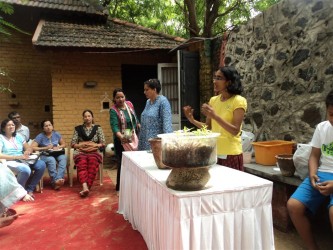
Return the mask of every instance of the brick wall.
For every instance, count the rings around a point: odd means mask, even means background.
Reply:
[[[117,54],[111,53],[102,53],[64,52],[45,50],[37,50],[31,44],[31,37],[20,35],[15,38],[15,42],[5,41],[0,43],[0,67],[5,69],[16,82],[10,86],[17,98],[13,98],[7,93],[0,93],[0,120],[4,120],[9,112],[16,110],[21,114],[22,122],[30,128],[32,139],[41,131],[40,122],[45,119],[53,119],[55,129],[61,133],[69,146],[74,127],[82,123],[82,110],[90,109],[94,112],[95,123],[102,126],[108,143],[113,142],[111,129],[109,123],[109,111],[101,111],[101,102],[106,92],[111,100],[114,87],[121,87],[121,64],[134,64],[151,65],[159,63],[171,62],[173,60],[167,52],[160,52],[154,51]],[[84,88],[84,81],[97,81],[97,86],[93,88]],[[50,112],[44,111],[46,105],[50,106]],[[19,106],[11,106],[9,104],[18,102]],[[1,84],[5,83],[1,77]],[[143,84],[141,81],[136,84]]]
[[[14,34],[11,41],[0,41],[0,68],[5,69],[9,76],[15,80],[10,87],[14,93],[0,93],[0,120],[7,118],[8,113],[15,110],[21,113],[22,123],[28,126],[33,136],[40,131],[39,125],[41,120],[45,119],[49,119],[53,116],[51,112],[45,112],[45,105],[52,106],[50,65],[49,61],[50,55],[49,53],[36,50],[31,44],[31,37],[24,35],[16,35]],[[9,82],[4,78],[0,76],[0,83],[5,85]]]
[[[121,64],[156,64],[162,61],[170,61],[162,56],[135,54],[122,55],[106,54],[76,53],[61,52],[52,54],[52,82],[53,118],[55,127],[61,132],[68,144],[69,144],[73,134],[74,127],[83,123],[82,114],[83,110],[88,109],[92,110],[94,114],[94,121],[102,127],[108,144],[113,141],[113,137],[109,121],[109,111],[102,109],[102,101],[107,93],[109,99],[112,100],[112,93],[114,88],[121,87]],[[94,81],[98,83],[95,88],[87,88],[83,86],[85,81]],[[144,83],[136,82],[141,85]]]

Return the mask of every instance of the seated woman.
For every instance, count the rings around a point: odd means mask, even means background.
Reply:
[[[71,147],[74,148],[74,162],[77,169],[78,177],[79,181],[82,185],[82,191],[79,193],[81,197],[87,197],[91,188],[100,164],[102,160],[102,155],[98,152],[104,149],[105,145],[105,139],[104,134],[102,128],[98,125],[94,124],[93,116],[93,112],[90,110],[84,110],[82,114],[83,118],[83,125],[76,126],[74,132],[71,143]]]
[[[30,196],[24,188],[18,183],[16,178],[12,171],[4,164],[0,163],[0,228],[6,226],[10,225],[18,216],[15,210],[9,208],[19,200],[28,201],[34,201],[34,198]],[[11,213],[14,212],[14,214]]]
[[[40,159],[44,161],[48,169],[49,174],[51,178],[51,184],[55,190],[59,190],[64,183],[64,175],[67,163],[67,158],[63,151],[58,151],[65,148],[65,142],[61,134],[54,130],[52,122],[49,120],[44,120],[41,124],[43,131],[42,133],[38,134],[34,141],[32,145],[33,150],[39,151],[43,151],[48,152],[51,148],[56,153],[60,152],[61,154],[48,155],[42,154]],[[58,162],[58,167],[56,166]]]
[[[0,159],[6,159],[8,168],[12,170],[17,177],[18,183],[24,188],[25,188],[29,195],[32,196],[36,186],[39,182],[43,175],[46,167],[45,162],[40,160],[36,160],[33,164],[23,161],[28,160],[33,150],[32,149],[21,135],[17,134],[15,130],[15,125],[13,121],[9,119],[5,119],[1,124],[0,147]],[[31,173],[33,169],[33,173]]]

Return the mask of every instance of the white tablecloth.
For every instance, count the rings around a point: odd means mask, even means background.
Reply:
[[[141,233],[149,249],[163,250],[192,249],[204,250],[212,249],[231,250],[235,249],[254,250],[264,249],[265,250],[274,249],[274,242],[271,203],[272,195],[272,182],[246,173],[214,164],[210,169],[211,178],[208,184],[209,188],[199,191],[176,191],[168,188],[165,183],[171,170],[161,170],[156,167],[152,154],[145,151],[123,152],[121,175],[121,180],[118,211],[127,220]]]

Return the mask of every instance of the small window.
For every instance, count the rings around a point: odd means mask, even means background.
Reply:
[[[102,103],[103,109],[110,109],[110,102],[104,102]]]
[[[112,100],[111,100],[106,92],[105,92],[103,96],[102,95],[102,100],[100,101],[101,105],[101,109],[100,112],[106,111],[110,111],[109,110],[112,104]]]

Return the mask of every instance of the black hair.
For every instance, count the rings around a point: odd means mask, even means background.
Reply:
[[[49,121],[53,127],[53,122],[51,121],[52,120],[46,119],[42,121],[41,124],[40,123],[42,130],[44,128],[45,122]]]
[[[240,78],[240,76],[236,69],[230,66],[223,66],[225,67],[220,67],[218,70],[222,73],[228,82],[230,82],[230,84],[228,84],[227,89],[228,93],[232,94],[239,95],[243,92],[243,87]]]
[[[19,115],[20,114],[16,111],[13,111],[9,113],[8,116],[9,119],[12,119],[15,115]]]
[[[4,135],[5,135],[5,128],[9,121],[11,121],[15,124],[13,120],[8,118],[4,120],[1,122],[1,134]],[[16,136],[16,128],[15,126],[15,130],[13,134],[12,135],[12,136]]]
[[[93,118],[94,118],[93,112],[91,110],[87,109],[83,111],[82,115],[83,117],[85,113],[88,112],[90,113]]]
[[[145,80],[144,85],[148,85],[147,86],[152,89],[156,89],[157,94],[159,94],[159,93],[161,89],[161,85],[159,80],[157,79],[150,79],[146,81]]]
[[[113,94],[113,98],[115,98],[116,94],[119,92],[123,92],[124,93],[123,89],[121,88],[116,88],[115,90],[114,88]]]
[[[333,106],[333,90],[332,90],[327,94],[325,102],[326,106],[327,109],[329,106]]]

